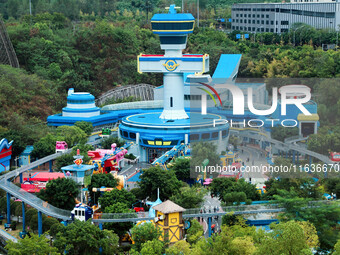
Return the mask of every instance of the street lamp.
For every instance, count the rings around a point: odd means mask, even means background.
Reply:
[[[199,27],[199,0],[197,0],[197,27]]]
[[[304,25],[302,26],[301,26],[295,29],[294,32],[294,48],[296,45],[296,39],[295,35],[296,31],[306,26]]]
[[[254,44],[255,42],[255,38],[257,31],[262,32],[259,30],[262,30],[260,29],[264,27],[262,26],[261,26],[255,30],[254,39]],[[262,35],[261,37],[261,43],[262,41]]]

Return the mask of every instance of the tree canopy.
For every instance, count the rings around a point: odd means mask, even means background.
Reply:
[[[181,186],[181,182],[177,179],[175,173],[172,171],[165,171],[158,167],[151,167],[142,171],[144,173],[140,176],[140,180],[139,185],[141,192],[145,197],[149,197],[150,200],[157,200],[157,189],[159,189],[160,196],[161,200],[165,200],[169,199],[172,195],[176,194]]]
[[[143,246],[142,245],[149,241],[156,240],[160,237],[162,233],[160,229],[152,223],[151,222],[149,223],[145,222],[145,223],[137,225],[134,226],[131,230],[132,240],[135,242],[133,246],[133,249],[139,252],[142,248]]]
[[[99,198],[99,202],[101,206],[102,210],[105,210],[106,208],[118,203],[122,203],[121,204],[126,206],[126,208],[132,208],[132,204],[136,201],[136,198],[133,193],[130,192],[124,189],[118,190],[119,189],[114,189],[110,192],[106,192]]]
[[[235,201],[236,203],[245,202],[249,202],[253,201],[260,200],[260,195],[257,191],[256,186],[247,182],[243,179],[237,180],[233,178],[215,178],[210,185],[211,194],[218,197],[222,201],[228,205],[232,205]]]
[[[17,243],[16,243],[12,241],[10,239],[5,247],[8,251],[8,255],[24,255],[28,254],[43,255],[49,254],[52,255],[56,255],[61,254],[63,253],[59,253],[57,248],[55,247],[50,246],[50,240],[43,235],[39,237],[38,235],[32,234],[31,233],[31,238],[29,238],[19,239]]]
[[[99,173],[101,174],[96,174],[92,175],[90,184],[88,187],[90,194],[92,204],[96,204],[98,203],[98,199],[100,195],[100,192],[93,192],[93,188],[102,188],[100,187],[114,188],[117,186],[118,182],[118,180],[111,174]]]
[[[46,189],[43,189],[36,195],[41,199],[51,204],[56,207],[67,210],[72,210],[75,204],[75,200],[79,193],[78,184],[73,180],[69,178],[60,178],[49,181],[46,185]]]
[[[65,250],[69,254],[99,254],[99,246],[102,250],[102,254],[116,254],[118,251],[118,236],[112,232],[108,230],[101,230],[96,226],[91,223],[91,221],[87,221],[87,222],[75,220],[74,222],[60,229],[60,231],[56,234],[53,246],[57,247],[60,253],[64,253]]]

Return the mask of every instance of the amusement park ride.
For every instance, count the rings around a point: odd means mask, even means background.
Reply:
[[[83,170],[91,175],[100,173],[111,174],[120,179],[118,187],[103,187],[92,190],[101,194],[116,189],[124,188],[124,177],[119,175],[119,171],[124,165],[124,157],[127,153],[127,149],[133,144],[137,145],[141,159],[154,165],[165,169],[173,158],[190,156],[189,143],[201,140],[208,135],[209,139],[219,143],[225,149],[229,134],[229,127],[226,123],[215,126],[212,119],[224,120],[225,116],[209,113],[204,115],[198,112],[187,112],[184,107],[184,73],[193,73],[189,78],[194,81],[204,79],[203,73],[209,71],[209,56],[205,54],[181,54],[186,47],[188,35],[193,32],[195,19],[190,13],[177,13],[175,6],[171,5],[167,14],[155,14],[151,21],[153,33],[159,35],[161,48],[165,51],[165,55],[148,55],[142,54],[138,56],[138,72],[155,72],[164,74],[163,107],[162,112],[151,112],[141,111],[133,115],[127,115],[119,120],[123,121],[119,127],[118,135],[129,142],[119,149],[116,144],[112,144],[111,149],[99,149],[88,151],[88,155],[91,159]],[[0,187],[7,192],[7,206],[8,221],[10,225],[10,199],[11,195],[21,199],[25,203],[37,208],[40,221],[38,217],[39,233],[42,234],[42,213],[67,221],[78,219],[84,221],[91,219],[96,223],[107,222],[120,222],[104,218],[99,205],[90,206],[85,203],[78,203],[71,212],[62,211],[45,202],[31,199],[32,195],[19,189],[9,181],[15,175],[14,171],[0,178]],[[171,202],[166,201],[162,203],[158,194],[158,198],[155,202],[145,201],[145,205],[149,205],[148,218],[144,216],[142,220],[127,219],[118,219],[122,222],[133,221],[142,222],[149,218],[163,229],[169,229],[174,233],[178,233],[170,242],[178,241],[183,238],[183,226],[182,213],[184,209]],[[47,157],[45,161],[36,162],[25,168],[19,169],[17,175],[32,169],[34,164],[50,162],[60,155],[56,154],[70,152],[65,141],[56,141],[56,153]],[[234,160],[235,155],[227,155],[222,160],[224,165],[240,169],[241,164]],[[71,165],[75,173],[82,168],[82,159],[80,155],[74,161],[76,165]],[[136,214],[143,214],[144,207],[133,204],[132,208]],[[111,135],[111,129],[104,128],[99,136],[106,137]],[[66,178],[72,178],[77,177],[66,169],[64,173]],[[339,162],[340,154],[331,154],[332,160]],[[78,182],[81,189],[85,189],[84,181],[86,177],[82,176],[82,183]],[[71,96],[84,97],[81,93],[71,93]],[[208,183],[206,176],[196,181],[203,183],[203,179]],[[190,215],[190,217],[203,217],[199,213]],[[211,220],[212,214],[207,214],[206,218]]]
[[[133,144],[131,143],[127,143],[121,148],[117,148],[117,146],[115,143],[111,145],[111,149],[107,150],[108,149],[97,149],[94,151],[88,151],[88,156],[92,158],[90,164],[95,165],[94,174],[99,173],[109,173],[112,171],[119,171],[124,165],[124,157],[127,153],[127,149]]]

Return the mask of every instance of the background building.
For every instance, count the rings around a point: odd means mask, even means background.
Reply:
[[[340,17],[340,2],[327,2],[324,1],[320,2],[309,2],[299,3],[295,2],[291,3],[276,3],[266,4],[262,3],[248,4],[234,4],[232,7],[232,30],[237,30],[254,33],[259,32],[264,32],[283,33],[289,31],[294,23],[304,23],[319,29],[327,29],[339,31]]]

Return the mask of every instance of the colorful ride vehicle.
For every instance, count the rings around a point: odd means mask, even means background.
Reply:
[[[68,151],[68,146],[66,142],[64,141],[56,141],[56,153],[64,153],[67,149]]]
[[[122,166],[123,168],[124,161],[124,157],[127,153],[126,147],[118,148],[117,148],[115,143],[111,145],[111,150],[109,149],[97,149],[94,151],[88,151],[88,156],[91,157],[91,162],[89,163],[95,166],[94,173],[93,171],[94,174],[101,173],[109,173],[112,171],[119,171]]]

